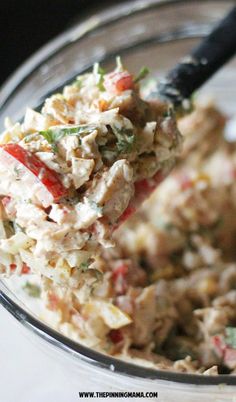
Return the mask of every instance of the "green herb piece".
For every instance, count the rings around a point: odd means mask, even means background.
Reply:
[[[96,80],[96,84],[98,88],[101,92],[105,91],[104,85],[104,76],[106,73],[106,71],[104,69],[100,67],[99,63],[95,63],[94,65],[93,72],[95,74]]]
[[[19,181],[20,179],[21,169],[20,168],[15,166],[14,168],[14,172],[16,177],[16,181]]]
[[[226,344],[234,348],[236,348],[236,327],[226,327],[226,339],[225,337]]]
[[[85,135],[89,134],[96,129],[96,125],[77,125],[79,126],[69,127],[62,127],[64,128],[58,127],[51,128],[49,129],[44,131],[40,131],[39,134],[43,136],[48,142],[48,143],[52,145],[52,147],[56,152],[57,148],[57,144],[63,137],[68,136],[78,136]]]
[[[170,117],[169,112],[168,110],[167,110],[163,112],[162,117],[165,118]]]
[[[163,117],[165,118],[170,117],[174,117],[174,112],[173,108],[169,106],[167,110],[163,112]]]
[[[30,297],[39,298],[41,293],[41,290],[39,286],[31,283],[27,281],[25,285],[24,284],[23,288]]]
[[[137,75],[134,79],[134,83],[136,83],[144,79],[149,73],[150,72],[148,68],[146,67],[142,67],[138,74]]]
[[[131,153],[133,150],[135,139],[134,131],[131,129],[123,128],[125,127],[119,128],[115,125],[111,125],[112,130],[117,139],[117,143],[116,145],[119,152],[124,154]]]
[[[89,261],[87,261],[82,263],[81,263],[79,267],[79,268],[82,272],[86,272],[88,270],[89,266]]]

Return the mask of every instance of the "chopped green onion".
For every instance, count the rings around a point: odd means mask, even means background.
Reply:
[[[115,124],[111,125],[112,130],[115,135],[117,139],[117,145],[116,143],[117,148],[120,153],[129,153],[133,151],[133,146],[135,141],[135,137],[134,133],[132,129],[128,129],[123,127],[122,128],[118,128]]]
[[[100,67],[99,63],[95,63],[94,65],[93,72],[94,76],[95,74],[96,80],[96,84],[99,90],[103,92],[104,90],[105,92],[104,84],[103,86],[104,80],[104,76],[106,73],[106,71],[101,67]]]
[[[146,77],[149,73],[150,72],[148,68],[146,67],[142,67],[138,74],[137,75],[134,79],[135,84],[136,83],[140,81]]]

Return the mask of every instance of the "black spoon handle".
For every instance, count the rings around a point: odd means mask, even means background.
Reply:
[[[192,52],[189,56],[184,58],[174,69],[169,72],[164,80],[159,83],[158,88],[158,92],[161,97],[170,102],[176,107],[180,106],[184,106],[183,101],[190,98],[194,91],[198,89],[203,84],[224,64],[236,53],[236,7],[234,7],[216,26],[213,30]]]

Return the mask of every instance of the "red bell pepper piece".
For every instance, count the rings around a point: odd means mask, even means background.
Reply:
[[[122,331],[119,329],[114,329],[109,332],[109,337],[114,344],[117,344],[123,341],[124,338],[123,337]]]
[[[53,197],[54,201],[58,201],[62,197],[67,196],[67,189],[63,186],[57,173],[46,166],[37,156],[23,148],[18,144],[9,143],[0,147],[5,152],[10,155],[21,164],[25,166],[28,170],[36,176],[41,183],[45,186],[47,190]]]
[[[122,71],[124,72],[114,72],[110,74],[105,75],[104,80],[104,85],[105,89],[109,92],[118,93],[120,93],[126,90],[129,90],[134,88],[134,83],[132,75],[126,71]]]
[[[112,279],[114,282],[114,284],[115,290],[117,294],[121,295],[125,293],[127,289],[127,283],[126,278],[128,271],[128,265],[124,263],[122,263],[119,265],[113,270],[112,275]]]

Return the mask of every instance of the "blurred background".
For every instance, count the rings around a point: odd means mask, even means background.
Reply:
[[[122,0],[28,0],[0,0],[0,85],[4,82],[7,77],[27,58],[40,47],[74,22],[79,19],[83,19],[90,14],[110,5],[122,2]]]

